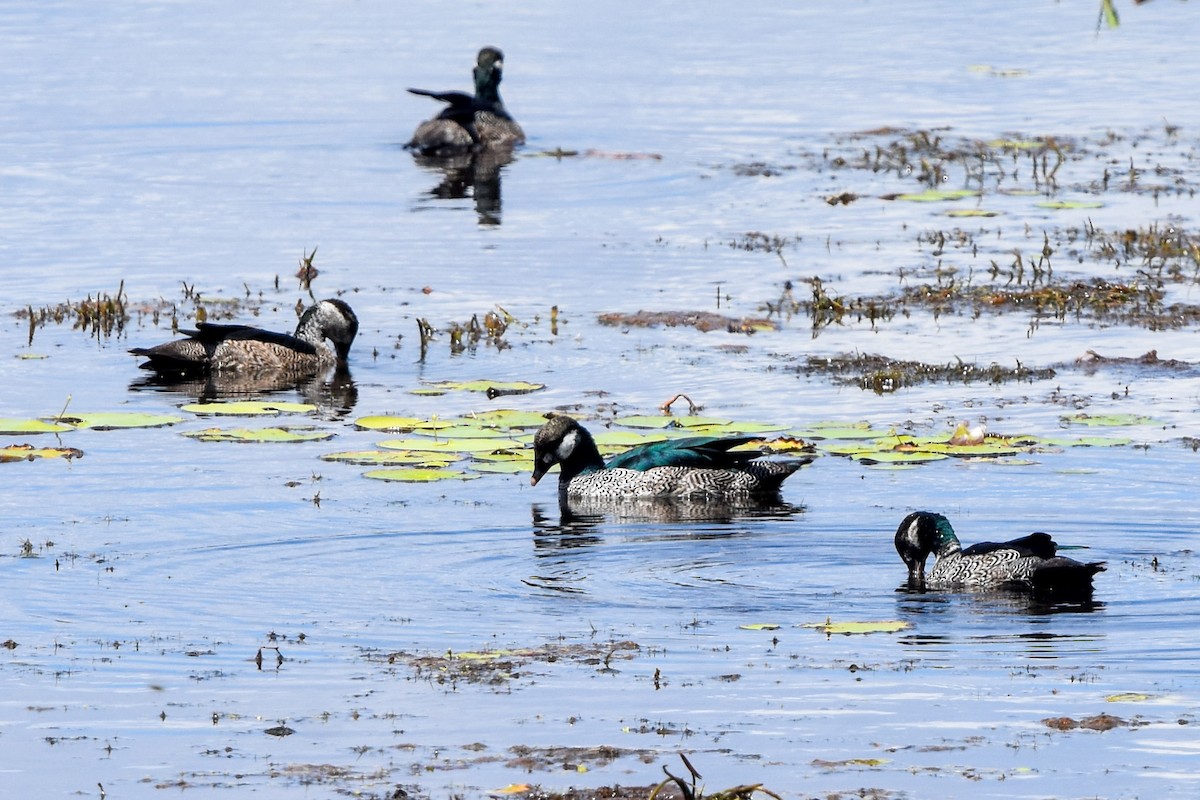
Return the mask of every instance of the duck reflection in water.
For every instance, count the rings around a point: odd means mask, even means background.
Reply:
[[[358,390],[348,367],[340,365],[316,375],[301,377],[277,373],[257,373],[245,374],[213,373],[198,376],[152,373],[132,382],[129,388],[134,391],[158,391],[175,393],[194,398],[198,402],[207,402],[260,399],[268,395],[286,391],[298,391],[303,402],[315,405],[335,419],[345,417],[355,408],[358,398]]]
[[[427,192],[427,196],[441,200],[457,200],[471,196],[480,226],[500,226],[502,206],[501,179],[503,168],[513,160],[512,150],[487,150],[449,156],[426,156],[414,153],[414,160],[420,166],[440,176],[439,183]]]
[[[788,519],[804,512],[804,507],[786,503],[777,495],[718,500],[690,500],[674,497],[611,499],[581,498],[560,498],[557,519],[545,505],[533,503],[531,511],[535,548],[553,550],[586,547],[603,543],[600,534],[606,526],[653,526],[643,530],[648,537],[659,539],[682,535],[697,539],[724,538],[734,534],[728,526],[745,519]],[[683,524],[682,528],[667,531],[657,526],[663,524],[672,525]],[[694,523],[708,523],[702,527],[686,527]]]

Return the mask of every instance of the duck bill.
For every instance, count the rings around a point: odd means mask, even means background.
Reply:
[[[540,480],[545,474],[546,470],[540,467],[535,466],[530,479],[530,486],[536,486]]]

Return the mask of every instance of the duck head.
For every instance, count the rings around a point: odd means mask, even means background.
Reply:
[[[337,298],[322,300],[305,310],[298,323],[295,336],[319,346],[325,338],[333,344],[338,364],[345,364],[352,344],[358,332],[359,320],[348,304]]]
[[[910,585],[923,583],[926,562],[930,554],[939,553],[947,546],[958,541],[950,521],[942,514],[924,511],[912,512],[904,518],[897,529],[894,541],[897,552],[908,568]]]
[[[604,467],[604,462],[590,434],[571,417],[555,415],[536,432],[534,439],[534,465],[530,484],[535,486],[548,470],[556,464],[561,465],[561,480],[567,481],[587,469]]]

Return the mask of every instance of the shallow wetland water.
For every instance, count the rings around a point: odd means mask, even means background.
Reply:
[[[781,5],[734,17],[726,5],[472,6],[452,22],[439,6],[20,2],[0,11],[0,142],[9,156],[0,167],[0,419],[82,419],[79,430],[6,434],[0,444],[69,449],[67,456],[4,461],[0,550],[0,786],[6,796],[521,797],[621,786],[638,798],[689,759],[708,793],[757,782],[783,797],[1186,798],[1200,787],[1196,469],[1200,427],[1198,111],[1178,87],[1196,68],[1197,3],[1120,4],[1121,25],[1095,29],[1099,3]],[[423,433],[371,427],[371,416],[457,421],[498,410],[579,412],[591,430],[639,433],[680,392],[671,408],[803,440],[817,456],[766,509],[625,505],[563,516],[552,486],[474,455],[449,459],[460,478],[415,484],[367,477],[378,466],[332,456]],[[342,296],[363,321],[346,376],[277,391],[149,384],[127,348],[159,343],[204,314],[286,331],[310,296],[293,276],[315,247],[313,297]],[[1080,560],[1106,560],[1092,603],[1045,605],[1016,595],[908,593],[891,538],[901,517],[919,507],[947,513],[965,544],[1045,530]],[[467,175],[416,162],[401,145],[434,105],[404,88],[466,89],[477,47],[505,48],[504,99],[531,139],[498,173]],[[259,417],[213,415],[190,404],[218,399],[310,403],[316,408]],[[990,454],[927,456],[963,422],[986,428]],[[201,434],[284,426],[301,441],[206,441]],[[823,623],[899,622],[901,630],[841,634]],[[171,417],[159,427],[114,427],[120,413]],[[512,381],[543,388],[491,397],[481,389]],[[504,431],[525,446],[528,423]]]

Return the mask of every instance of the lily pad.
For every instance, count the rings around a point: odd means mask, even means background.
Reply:
[[[330,453],[320,456],[321,460],[371,466],[390,465],[418,466],[437,468],[448,466],[454,460],[448,457],[456,454],[434,454],[427,451],[423,452],[388,450],[360,450],[358,451],[346,451]]]
[[[21,444],[0,448],[0,463],[40,459],[62,458],[68,460],[83,457],[83,451],[76,448],[37,448],[31,445]]]
[[[854,458],[865,464],[913,464],[948,459],[948,455],[941,453],[914,451],[909,452],[893,450],[860,454]]]
[[[182,406],[181,410],[200,415],[221,415],[250,416],[277,415],[281,413],[304,413],[317,410],[317,406],[311,404],[281,401],[235,401],[231,402],[195,403]]]
[[[1053,437],[1037,438],[1035,442],[1038,446],[1051,447],[1113,447],[1129,445],[1134,440],[1127,438],[1120,438],[1089,436],[1074,438],[1067,438]]]
[[[30,420],[10,418],[0,418],[0,434],[15,435],[26,435],[48,433],[59,433],[74,430],[72,426],[60,423],[36,419]]]
[[[828,635],[840,634],[847,635],[879,633],[893,633],[906,630],[913,626],[910,622],[898,620],[890,621],[846,622],[833,622],[829,618],[823,623],[805,623],[799,627],[816,629]]]
[[[547,421],[547,417],[542,413],[516,410],[512,409],[497,409],[474,413],[463,418],[467,420],[473,420],[485,425],[493,425],[502,429],[528,429],[539,428]]]
[[[1108,426],[1117,427],[1152,424],[1156,424],[1156,420],[1148,416],[1133,414],[1123,414],[1119,413],[1103,415],[1090,415],[1082,412],[1077,414],[1063,417],[1064,421],[1070,423],[1078,423],[1090,426]]]
[[[427,384],[427,388],[437,391],[465,391],[489,393],[494,392],[508,394],[529,393],[546,388],[544,384],[521,381],[505,381],[475,380],[473,381],[441,381]]]
[[[896,435],[893,429],[872,428],[866,423],[833,423],[823,424],[819,423],[806,429],[801,429],[791,432],[794,436],[807,439],[836,440],[860,440],[877,439]]]
[[[599,448],[603,451],[610,452],[652,442],[663,441],[671,437],[664,431],[644,432],[613,430],[603,430],[593,434],[593,438]]]
[[[739,629],[754,631],[772,631],[781,629],[781,625],[776,623],[750,623],[750,624],[739,625]]]
[[[520,474],[530,471],[532,464],[532,458],[525,461],[473,461],[470,465],[470,469],[475,472],[491,474]]]
[[[462,421],[457,420],[447,424],[443,427],[431,428],[418,427],[413,430],[414,433],[431,436],[437,439],[498,439],[510,436],[509,432],[497,428],[478,425],[454,424]]]
[[[522,448],[523,444],[518,441],[506,438],[492,439],[434,439],[414,437],[399,439],[391,439],[378,442],[377,446],[384,449],[452,453],[473,453]]]
[[[904,201],[923,202],[938,202],[959,200],[969,197],[976,197],[981,193],[977,190],[963,189],[950,190],[928,189],[918,193],[907,193],[897,195],[895,199]]]
[[[1126,692],[1110,695],[1105,697],[1106,702],[1144,702],[1153,699],[1153,695],[1135,692]]]
[[[210,428],[198,431],[183,432],[184,436],[206,442],[245,442],[268,443],[288,443],[327,440],[333,437],[335,433],[308,427],[270,427],[257,429],[232,429]]]
[[[100,412],[83,414],[67,414],[53,419],[54,421],[64,423],[79,429],[107,430],[120,429],[161,427],[183,422],[184,418],[174,416],[136,412]]]
[[[987,218],[999,216],[1001,212],[982,209],[956,209],[945,212],[946,216],[957,218]]]
[[[1104,203],[1099,201],[1079,201],[1057,200],[1048,200],[1035,203],[1036,207],[1047,209],[1056,210],[1093,209],[1104,207]]]
[[[355,426],[361,429],[391,432],[405,432],[410,431],[420,424],[427,421],[422,418],[394,416],[388,415],[374,415],[360,418],[354,421]]]
[[[398,482],[425,483],[446,480],[469,480],[480,477],[460,470],[415,468],[397,468],[372,470],[364,473],[364,477],[379,480]]]
[[[675,418],[664,415],[650,416],[652,415],[637,415],[614,419],[614,423],[625,427],[659,429],[673,427],[677,425]]]

